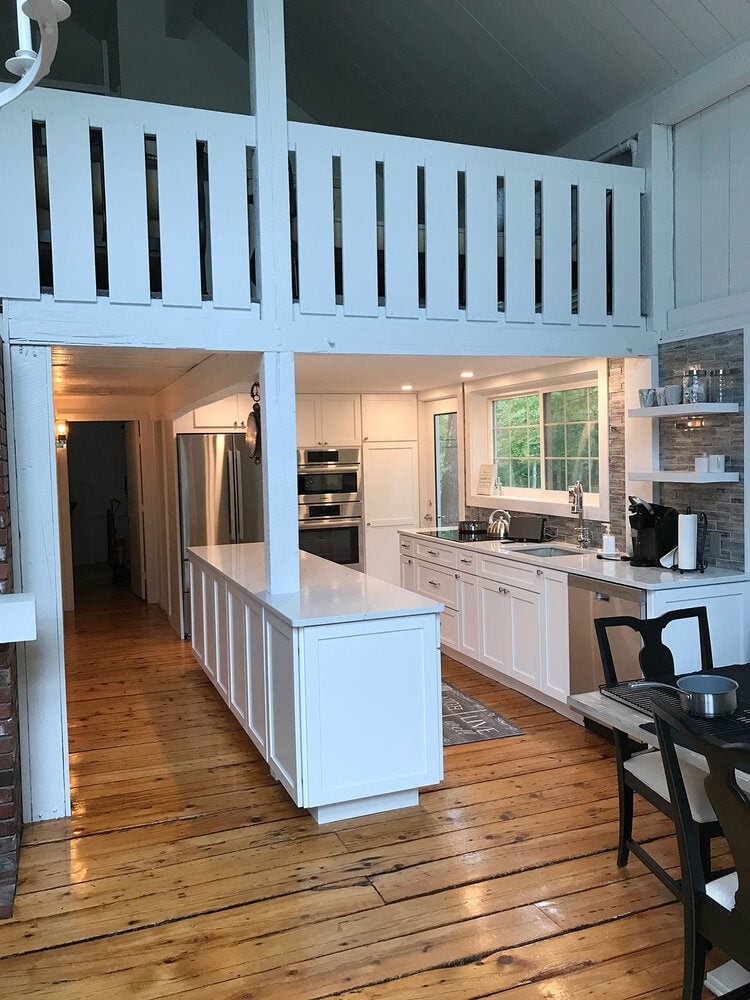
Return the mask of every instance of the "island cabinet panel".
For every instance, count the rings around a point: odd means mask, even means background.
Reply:
[[[303,701],[306,707],[305,730],[305,779],[302,805],[312,807],[374,797],[438,782],[442,777],[440,665],[435,615],[308,627],[303,634]]]
[[[233,713],[246,729],[248,724],[248,697],[249,661],[247,640],[246,614],[248,609],[241,593],[234,586],[227,586],[227,611],[229,626],[229,705]]]
[[[268,715],[268,741],[267,752],[272,774],[281,782],[298,805],[302,801],[302,790],[299,782],[300,770],[300,743],[298,736],[299,690],[297,676],[298,661],[295,652],[295,630],[273,615],[266,615],[265,626],[265,652],[267,679]]]
[[[215,578],[213,574],[206,572],[204,576],[203,596],[204,600],[204,633],[205,637],[204,658],[204,669],[212,680],[216,684],[216,661],[217,653],[216,630],[216,601]]]
[[[227,610],[227,586],[224,580],[217,578],[214,582],[215,607],[216,647],[216,685],[226,701],[229,696],[229,681],[230,663],[229,648],[230,642]]]
[[[197,660],[201,666],[205,666],[205,613],[204,580],[205,574],[201,567],[190,561],[190,591],[191,595],[192,647]]]
[[[268,729],[266,672],[264,650],[264,613],[262,607],[252,600],[248,600],[245,609],[246,646],[249,658],[247,679],[248,687],[248,698],[247,731],[250,737],[265,759],[268,759]]]

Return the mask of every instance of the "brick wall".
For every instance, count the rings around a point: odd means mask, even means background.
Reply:
[[[15,644],[0,644],[0,919],[12,914],[16,886],[22,823],[22,813],[18,727],[16,655]],[[9,480],[4,382],[1,352],[0,354],[0,593],[11,593],[13,588],[10,530]]]

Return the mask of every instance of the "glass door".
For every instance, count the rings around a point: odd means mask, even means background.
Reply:
[[[456,525],[461,515],[461,464],[459,457],[461,446],[459,426],[458,400],[453,397],[437,401],[420,403],[422,439],[425,443],[420,470],[420,480],[422,500],[421,526],[425,528],[436,528]]]

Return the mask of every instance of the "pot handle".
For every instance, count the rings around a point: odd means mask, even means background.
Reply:
[[[679,692],[680,690],[676,685],[672,685],[660,682],[645,681],[633,681],[629,682],[628,687],[632,689],[647,689],[651,688],[662,689],[672,692]]]

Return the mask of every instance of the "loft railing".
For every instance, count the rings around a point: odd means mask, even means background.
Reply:
[[[292,123],[288,124],[294,177],[292,235],[298,269],[295,278],[301,314],[415,318],[424,310],[427,319],[455,320],[464,309],[466,319],[474,321],[640,327],[640,201],[644,180],[643,170],[423,140]]]
[[[645,175],[637,169],[289,122],[290,254],[296,317],[464,320],[479,323],[641,328],[640,301],[640,201]],[[0,196],[0,296],[32,300],[49,291],[60,302],[94,302],[105,296],[113,304],[139,305],[160,297],[164,306],[235,309],[260,315],[253,213],[264,192],[254,191],[255,121],[250,117],[39,89],[0,112],[0,138],[4,167]]]

